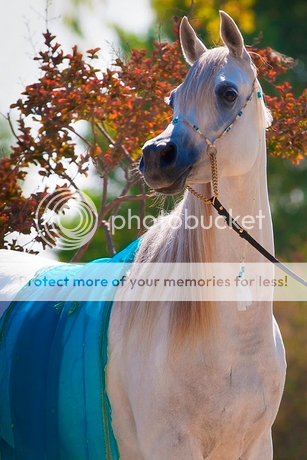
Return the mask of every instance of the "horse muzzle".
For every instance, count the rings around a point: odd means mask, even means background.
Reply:
[[[139,168],[142,173],[147,184],[152,188],[158,192],[170,195],[178,194],[185,186],[186,180],[190,173],[193,167],[193,163],[187,161],[187,155],[180,155],[178,147],[176,143],[170,140],[159,140],[156,139],[146,142],[142,150],[143,154],[140,163]]]

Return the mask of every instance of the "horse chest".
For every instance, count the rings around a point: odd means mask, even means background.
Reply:
[[[187,348],[171,359],[167,353],[165,334],[160,331],[145,352],[134,346],[119,350],[117,341],[116,352],[110,362],[111,368],[121,370],[119,379],[124,395],[115,394],[111,389],[110,395],[117,434],[123,433],[130,443],[135,436],[135,447],[141,439],[141,452],[148,452],[166,436],[174,443],[183,444],[187,438],[200,440],[200,451],[207,453],[202,458],[214,459],[245,460],[244,450],[261,436],[264,431],[268,432],[277,412],[284,384],[285,366],[283,345],[278,331],[272,336],[273,325],[270,326],[271,335],[262,325],[249,327],[245,324],[239,328],[228,321],[225,334],[219,334],[219,342],[193,352]],[[135,426],[135,434],[125,432],[128,425]],[[129,418],[130,422],[123,427],[121,420]],[[124,414],[127,407],[131,408],[130,415]],[[126,361],[121,360],[125,354]]]
[[[236,460],[240,457],[245,458],[242,454],[264,431],[270,427],[275,417],[279,404],[283,386],[283,378],[278,381],[245,361],[226,370],[213,367],[190,366],[190,370],[184,375],[181,368],[180,373],[174,373],[174,378],[165,394],[164,404],[160,406],[160,414],[157,419],[166,418],[168,427],[173,426],[173,433],[181,434],[183,438],[186,433],[192,433],[195,438],[200,439],[205,458],[222,459],[226,458]]]
[[[213,362],[204,363],[201,352],[197,357],[185,356],[172,362],[163,361],[162,352],[156,349],[141,366],[134,360],[129,363],[129,372],[125,377],[126,392],[133,415],[131,419],[136,426],[137,438],[142,440],[142,452],[150,451],[155,444],[167,434],[168,438],[179,444],[185,443],[187,438],[198,439],[201,445],[200,449],[205,453],[204,458],[227,459],[237,460],[247,446],[257,440],[264,430],[269,428],[276,415],[282,391],[284,378],[278,361],[271,352],[265,364],[256,364],[257,356],[252,360],[246,356],[235,356],[226,352]],[[117,420],[123,417],[121,406],[114,407],[114,415]],[[116,404],[114,396],[112,403]],[[131,443],[131,432],[129,438]]]
[[[176,411],[187,414],[191,420],[198,420],[200,426],[206,426],[206,432],[211,430],[210,426],[218,427],[218,431],[222,430],[234,432],[236,426],[241,432],[248,429],[248,425],[255,427],[258,422],[265,423],[272,420],[275,415],[283,386],[283,377],[278,371],[278,365],[271,364],[271,369],[259,368],[254,364],[244,359],[232,365],[220,367],[216,366],[190,365],[189,370],[185,373],[181,370],[173,374],[172,390],[172,395],[168,394],[169,400],[170,412]]]

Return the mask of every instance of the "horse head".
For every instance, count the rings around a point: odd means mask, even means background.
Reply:
[[[247,173],[254,165],[259,149],[260,132],[267,126],[257,126],[257,94],[261,97],[260,87],[257,81],[255,68],[247,51],[240,31],[230,16],[221,11],[220,35],[224,45],[208,50],[200,40],[186,18],[182,20],[179,33],[181,46],[184,57],[191,67],[183,83],[171,92],[169,103],[174,112],[174,120],[161,134],[145,143],[140,168],[148,185],[160,192],[167,194],[175,194],[181,191],[186,184],[208,183],[211,179],[210,157],[206,154],[209,145],[213,144],[218,154],[219,177],[239,176]]]

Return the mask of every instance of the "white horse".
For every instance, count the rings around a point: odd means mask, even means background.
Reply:
[[[254,302],[247,311],[238,311],[235,302],[230,302],[221,302],[164,304],[146,303],[114,305],[111,319],[109,340],[108,391],[113,413],[113,425],[122,460],[272,460],[271,427],[278,410],[285,380],[285,354],[279,330],[274,319],[271,302]],[[180,39],[183,53],[191,68],[184,82],[171,94],[170,102],[174,110],[174,122],[161,134],[144,145],[141,167],[147,184],[160,192],[172,194],[181,190],[185,183],[192,185],[204,196],[210,197],[211,166],[203,133],[209,143],[216,143],[221,200],[226,207],[231,207],[235,216],[252,215],[255,219],[261,210],[265,217],[263,229],[253,229],[253,236],[269,250],[273,252],[273,236],[267,190],[265,130],[271,120],[255,84],[256,74],[239,29],[228,15],[221,11],[221,38],[226,46],[208,50],[198,38],[186,18],[181,22]],[[145,235],[136,257],[136,262],[238,262],[243,256],[247,262],[261,262],[264,258],[228,229],[223,230],[213,227],[205,231],[199,226],[192,230],[181,227],[175,230],[171,226],[171,217],[184,215],[185,208],[200,219],[203,214],[208,221],[214,209],[187,192],[172,216],[165,218]],[[245,105],[245,111],[230,130],[226,129]],[[252,92],[252,100],[245,104]]]
[[[112,408],[113,427],[122,460],[272,460],[271,428],[278,410],[284,385],[286,363],[281,336],[273,315],[271,302],[255,302],[245,311],[238,311],[236,302],[170,302],[159,304],[152,302],[114,302],[109,329],[109,361],[107,371],[107,389]],[[208,152],[217,157],[220,195],[226,207],[231,207],[235,215],[256,217],[261,210],[265,217],[262,229],[253,228],[253,236],[273,253],[273,236],[267,190],[265,129],[270,124],[270,116],[265,107],[256,78],[256,72],[237,26],[226,13],[221,12],[221,38],[225,46],[208,50],[198,38],[186,18],[181,21],[180,32],[182,51],[191,68],[184,82],[171,94],[170,103],[174,110],[174,122],[161,134],[144,145],[141,167],[146,181],[152,188],[167,194],[178,193],[186,184],[192,185],[201,196],[209,197],[212,166]],[[264,258],[228,229],[222,230],[214,226],[206,231],[199,226],[192,230],[184,227],[174,229],[170,223],[173,216],[183,216],[186,209],[196,217],[208,220],[216,211],[187,191],[183,199],[170,216],[164,218],[143,237],[134,262],[241,262],[262,262]],[[34,269],[26,272],[22,263],[25,257],[37,269],[51,263],[33,256],[6,253],[11,262],[17,258],[20,262],[20,273],[14,272],[14,278],[2,268],[0,278],[6,282],[9,296],[20,289],[20,276],[30,279]],[[238,115],[244,106],[244,114],[228,129]]]

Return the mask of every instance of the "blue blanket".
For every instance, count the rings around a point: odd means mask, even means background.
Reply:
[[[119,455],[111,424],[111,410],[106,391],[105,368],[107,361],[107,332],[112,305],[112,301],[97,302],[93,301],[80,302],[76,300],[57,303],[43,300],[43,290],[41,302],[21,301],[12,302],[0,321],[0,446],[1,460],[119,460]],[[138,246],[137,240],[112,259],[104,259],[97,262],[118,262],[118,273],[122,270],[123,262],[132,262]]]

